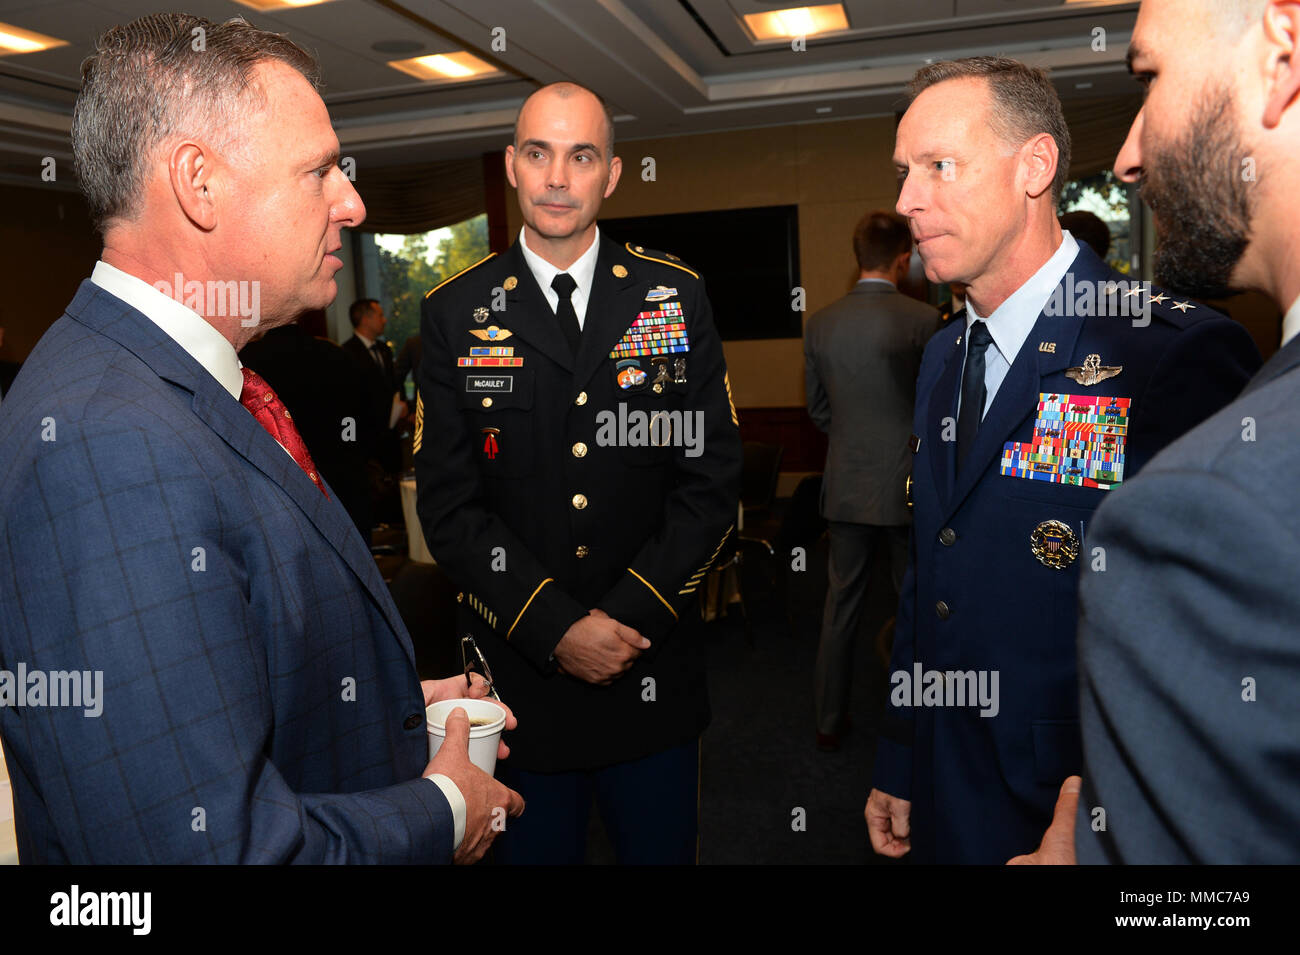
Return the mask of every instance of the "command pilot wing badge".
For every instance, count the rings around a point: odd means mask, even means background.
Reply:
[[[1086,358],[1082,367],[1072,367],[1065,371],[1066,376],[1083,386],[1089,387],[1116,376],[1123,370],[1123,366],[1102,366],[1100,356],[1096,354],[1090,354]]]

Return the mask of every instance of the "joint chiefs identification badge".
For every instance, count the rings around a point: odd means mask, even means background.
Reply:
[[[1037,525],[1030,537],[1032,554],[1044,565],[1055,570],[1064,570],[1072,564],[1079,554],[1080,542],[1071,527],[1061,521],[1053,520],[1046,520]]]

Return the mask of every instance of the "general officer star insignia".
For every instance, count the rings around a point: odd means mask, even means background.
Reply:
[[[1099,354],[1090,354],[1086,358],[1082,367],[1072,367],[1065,371],[1066,376],[1083,386],[1089,387],[1116,376],[1122,371],[1122,366],[1101,366]]]

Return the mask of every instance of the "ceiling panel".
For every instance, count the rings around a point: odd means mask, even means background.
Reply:
[[[809,41],[806,52],[794,52],[787,43],[756,45],[741,26],[740,15],[783,5],[773,0],[345,0],[265,14],[226,0],[50,0],[0,0],[0,20],[69,40],[69,46],[37,54],[0,57],[0,165],[26,164],[32,150],[66,148],[66,125],[79,80],[79,67],[96,35],[116,23],[178,6],[218,21],[240,15],[259,26],[286,34],[318,54],[326,83],[324,94],[347,150],[377,163],[464,156],[503,146],[519,104],[536,86],[566,78],[598,89],[615,109],[619,140],[889,114],[900,108],[903,84],[926,60],[979,53],[1008,53],[1050,68],[1063,96],[1119,95],[1138,99],[1122,60],[1138,4],[1065,6],[1048,0],[844,0],[851,28],[847,33]],[[390,59],[463,49],[490,57],[506,72],[465,84],[424,84],[385,65]],[[1095,25],[1108,31],[1108,50],[1098,55],[1087,46]],[[377,52],[375,45],[397,41],[413,46],[406,52]],[[491,50],[492,30],[505,29],[506,50]]]

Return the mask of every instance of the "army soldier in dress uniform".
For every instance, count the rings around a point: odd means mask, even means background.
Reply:
[[[897,620],[889,703],[865,813],[875,851],[925,861],[998,864],[1035,848],[1052,815],[1061,781],[1080,770],[1082,761],[1076,670],[1076,589],[1080,568],[1103,570],[1105,558],[1087,547],[1092,512],[1111,490],[1133,476],[1157,451],[1230,401],[1259,365],[1259,355],[1243,327],[1196,303],[1126,279],[1059,228],[1054,208],[1069,167],[1069,137],[1056,93],[1044,73],[1007,58],[980,57],[926,66],[913,79],[911,105],[899,124],[894,156],[902,184],[896,211],[908,217],[929,279],[967,283],[966,318],[939,331],[924,351],[917,386],[911,493],[914,504],[911,554]]]
[[[523,104],[505,162],[525,223],[515,244],[434,288],[423,303],[415,456],[420,517],[432,555],[461,587],[461,624],[478,638],[503,698],[520,718],[509,767],[499,767],[528,803],[527,821],[513,822],[497,844],[505,862],[575,863],[583,860],[589,811],[594,797],[620,862],[692,863],[697,846],[699,738],[709,718],[699,635],[698,589],[736,522],[742,452],[720,341],[699,274],[670,255],[604,238],[595,224],[600,202],[614,191],[622,165],[612,150],[613,122],[601,98],[581,86],[564,83],[543,87]]]

